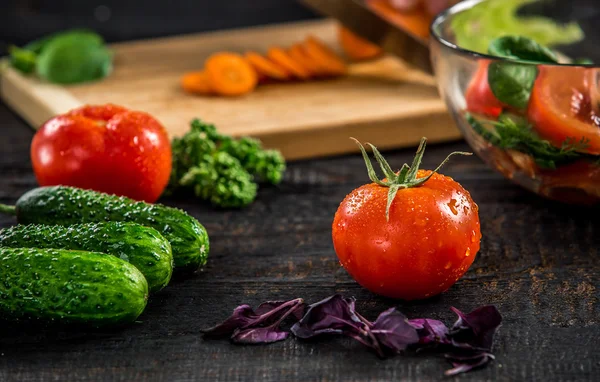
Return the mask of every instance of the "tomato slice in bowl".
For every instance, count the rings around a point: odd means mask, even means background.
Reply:
[[[537,133],[557,147],[561,147],[567,139],[572,143],[587,141],[587,146],[581,152],[596,155],[600,154],[600,120],[594,111],[590,96],[590,86],[596,86],[592,84],[586,84],[587,71],[595,69],[575,67],[548,66],[539,68],[539,73],[533,88],[527,112],[529,120]]]
[[[502,113],[503,105],[494,95],[488,83],[488,68],[490,61],[484,60],[478,61],[478,68],[470,82],[465,93],[466,106],[468,111],[474,113],[496,118]]]

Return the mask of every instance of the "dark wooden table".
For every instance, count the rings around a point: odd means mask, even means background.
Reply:
[[[381,361],[370,351],[345,339],[324,339],[309,343],[292,339],[267,346],[236,346],[224,341],[203,341],[199,330],[227,317],[234,307],[242,303],[257,304],[265,300],[302,297],[311,303],[337,292],[358,298],[358,308],[369,318],[395,304],[410,317],[431,317],[453,322],[450,305],[466,311],[483,304],[496,304],[505,317],[494,348],[497,360],[486,368],[461,376],[460,380],[567,381],[593,381],[600,375],[600,345],[599,265],[600,223],[598,211],[550,203],[514,186],[474,157],[453,159],[443,171],[465,185],[479,205],[483,236],[481,251],[468,273],[443,296],[416,303],[400,303],[376,296],[358,286],[340,267],[332,247],[330,227],[335,209],[346,194],[367,180],[363,162],[359,155],[292,163],[280,187],[261,189],[257,202],[243,211],[218,211],[193,199],[163,200],[166,204],[182,207],[200,220],[209,231],[212,245],[208,266],[193,277],[176,281],[152,298],[138,323],[122,329],[96,332],[0,327],[0,381],[60,380],[65,381],[131,381],[135,380],[194,381],[285,381],[290,380],[319,381],[413,381],[440,380],[449,363],[438,357],[398,357]],[[33,132],[4,105],[0,103],[0,203],[11,203],[36,184],[30,165],[28,148]],[[450,151],[468,149],[465,143],[430,146],[423,167],[432,168]],[[412,157],[413,149],[386,153],[397,168]],[[0,228],[16,223],[12,218],[1,216]]]

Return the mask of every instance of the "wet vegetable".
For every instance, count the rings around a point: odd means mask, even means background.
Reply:
[[[83,106],[52,118],[42,125],[33,138],[31,148],[31,158],[37,181],[42,186],[62,185],[83,188],[127,197],[152,203],[158,199],[167,185],[171,169],[171,148],[167,132],[160,122],[147,113],[129,110],[123,107],[111,104]]]
[[[18,200],[15,206],[0,205],[0,212],[16,215],[19,224],[28,224],[69,225],[90,222],[118,221],[135,223],[156,229],[165,238],[170,242],[176,269],[180,271],[194,271],[200,266],[206,263],[209,250],[209,239],[205,228],[194,218],[181,210],[158,204],[150,204],[112,195],[69,187],[56,186],[37,188],[29,191]]]
[[[152,228],[133,223],[113,222],[77,224],[68,226],[50,225],[20,225],[0,230],[0,247],[61,249],[91,251],[112,255],[130,263],[140,270],[146,279],[151,292],[155,292],[163,288],[169,283],[173,270],[173,258],[170,244],[159,232]]]
[[[478,208],[468,192],[458,182],[437,172],[451,155],[469,153],[452,153],[435,171],[419,170],[427,141],[423,139],[411,166],[404,164],[399,172],[395,172],[375,147],[371,146],[375,156],[386,178],[382,180],[377,175],[363,146],[359,142],[371,182],[351,191],[340,204],[332,222],[332,237],[336,253],[342,265],[359,284],[375,293],[393,298],[409,300],[423,299],[434,296],[447,290],[468,270],[478,252],[481,237]]]
[[[16,320],[31,319],[36,321],[81,324],[97,327],[130,323],[136,320],[146,306],[148,295],[147,281],[137,268],[131,264],[116,257],[96,252],[31,248],[8,248],[0,247],[0,257],[2,264],[0,268],[0,312],[3,319]]]

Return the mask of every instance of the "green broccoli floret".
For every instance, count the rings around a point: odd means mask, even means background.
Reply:
[[[285,168],[285,162],[280,152],[273,150],[264,150],[259,140],[247,137],[236,139],[226,135],[219,134],[214,125],[196,119],[191,122],[191,130],[180,138],[175,138],[172,142],[173,164],[168,193],[178,188],[189,188],[200,198],[208,201],[217,206],[228,208],[245,206],[249,204],[255,199],[258,187],[255,181],[257,179],[276,184],[280,182]]]

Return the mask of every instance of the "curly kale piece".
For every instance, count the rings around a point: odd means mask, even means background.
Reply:
[[[176,138],[172,140],[173,166],[169,186],[169,192],[179,188],[186,188],[191,190],[200,198],[208,201],[217,206],[228,208],[236,208],[243,207],[251,203],[256,198],[257,188],[256,179],[274,184],[280,183],[285,167],[285,161],[280,152],[273,150],[264,150],[259,140],[247,137],[236,139],[219,133],[214,125],[196,119],[192,121],[190,131],[180,138]]]
[[[280,152],[276,150],[264,150],[260,141],[250,137],[243,137],[239,139],[226,139],[221,141],[220,149],[228,153],[238,159],[242,164],[246,170],[256,177],[266,182],[273,184],[278,184],[281,180],[286,167],[284,158]]]
[[[237,208],[246,206],[256,199],[257,186],[253,181],[252,176],[243,168],[238,160],[225,152],[217,151],[212,155],[206,156],[202,162],[197,165],[190,168],[183,176],[180,181],[180,185],[192,187],[196,196],[204,200],[208,200],[214,205],[226,208]]]

